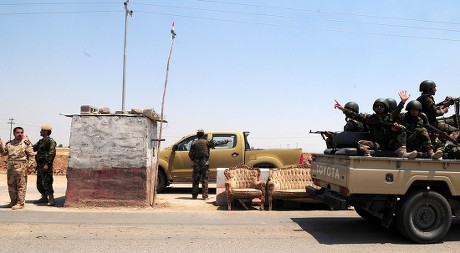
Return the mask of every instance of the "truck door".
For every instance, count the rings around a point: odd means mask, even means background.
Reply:
[[[217,144],[210,151],[210,166],[211,178],[216,178],[216,168],[227,168],[236,166],[244,162],[244,156],[243,143],[238,143],[238,139],[236,134],[221,134],[217,133],[212,135],[212,141]],[[225,142],[227,140],[230,142]]]
[[[169,164],[169,170],[173,178],[192,178],[192,162],[188,155],[192,142],[197,139],[197,135],[193,135],[177,143],[177,151],[173,152],[174,158]],[[207,135],[204,137],[207,138]]]

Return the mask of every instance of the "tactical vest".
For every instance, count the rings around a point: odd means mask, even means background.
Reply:
[[[208,144],[207,140],[203,139],[198,139],[193,143],[194,147],[194,151],[193,158],[196,159],[200,159],[205,157],[209,157]]]

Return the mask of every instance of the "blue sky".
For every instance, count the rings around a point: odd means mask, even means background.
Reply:
[[[171,42],[170,27],[174,21],[177,35],[174,44],[165,103],[165,118],[169,123],[164,126],[165,147],[183,136],[202,128],[208,130],[250,131],[251,144],[257,148],[301,148],[306,152],[320,152],[326,147],[320,136],[309,134],[308,130],[325,130],[338,131],[343,129],[344,116],[333,108],[335,99],[343,103],[354,101],[359,104],[362,112],[372,112],[371,105],[375,99],[391,97],[398,99],[399,90],[408,90],[413,100],[419,96],[418,85],[425,79],[434,80],[438,84],[437,102],[449,94],[458,98],[458,73],[460,54],[460,1],[411,0],[399,1],[353,0],[253,1],[231,0],[185,0],[169,1],[133,0],[128,4],[134,15],[128,19],[128,32],[126,72],[126,108],[153,108],[160,114],[167,59]],[[124,24],[124,1],[10,1],[6,0],[0,3],[0,89],[1,93],[0,138],[8,140],[10,131],[9,118],[14,118],[15,126],[22,126],[33,142],[39,141],[39,125],[50,124],[54,127],[52,136],[59,144],[68,145],[71,119],[61,114],[78,114],[81,106],[109,107],[112,111],[121,110]]]

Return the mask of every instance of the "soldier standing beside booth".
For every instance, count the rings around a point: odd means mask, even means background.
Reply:
[[[56,153],[56,143],[50,136],[52,127],[48,125],[42,125],[41,128],[40,134],[43,138],[38,141],[34,146],[33,144],[33,150],[37,152],[36,157],[36,161],[37,165],[36,169],[37,177],[37,181],[36,183],[37,189],[41,194],[41,198],[33,203],[47,203],[48,206],[55,206],[53,183],[53,163]]]
[[[5,207],[11,208],[15,210],[24,208],[27,183],[27,179],[28,169],[33,168],[34,156],[33,147],[28,139],[24,134],[24,131],[22,127],[16,127],[13,129],[14,139],[8,142],[4,146],[0,137],[0,155],[7,155],[7,177],[8,189],[11,202]]]

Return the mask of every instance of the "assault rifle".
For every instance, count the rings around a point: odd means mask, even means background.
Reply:
[[[331,137],[333,134],[333,132],[327,131],[314,131],[310,130],[309,133],[316,134],[321,134],[321,135],[324,141],[325,139],[326,141],[326,137]]]
[[[429,124],[426,114],[422,113],[420,113],[420,117],[421,117],[424,123],[424,127],[430,132],[432,132],[438,134],[440,138],[444,139],[445,140],[450,141],[457,146],[460,147],[460,143],[445,132]]]
[[[447,100],[445,100],[435,105],[439,106],[448,107],[455,104],[457,101],[457,104],[460,100],[460,97],[456,98],[452,98]]]

